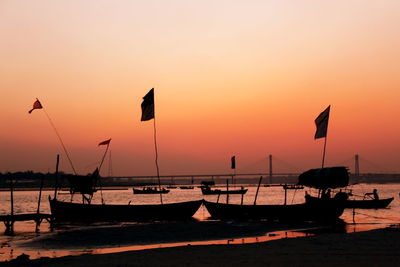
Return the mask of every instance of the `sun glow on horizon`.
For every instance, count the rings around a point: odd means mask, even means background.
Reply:
[[[313,3],[305,1],[270,1],[204,1],[200,3],[181,1],[90,1],[80,2],[58,1],[5,1],[0,4],[0,32],[3,38],[0,43],[1,71],[0,86],[4,97],[0,110],[3,129],[0,133],[2,151],[0,172],[32,170],[39,171],[53,170],[55,154],[63,153],[56,136],[41,110],[26,114],[36,97],[40,99],[60,133],[80,173],[88,173],[103,151],[96,145],[103,140],[112,137],[113,169],[116,175],[154,175],[153,122],[140,122],[140,102],[151,87],[155,88],[157,134],[160,158],[160,166],[162,174],[229,172],[229,157],[238,156],[238,171],[267,170],[266,156],[272,154],[302,170],[320,166],[323,142],[313,140],[315,117],[328,105],[332,106],[328,132],[327,165],[334,165],[359,154],[377,165],[360,167],[367,171],[399,172],[400,130],[398,100],[400,96],[400,22],[398,1],[374,2],[344,1]],[[62,157],[62,168],[70,173],[66,159]],[[282,166],[282,172],[290,166]]]

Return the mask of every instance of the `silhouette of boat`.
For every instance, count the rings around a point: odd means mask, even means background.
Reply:
[[[246,219],[259,220],[264,219],[268,220],[291,221],[331,221],[340,217],[344,210],[343,202],[335,201],[333,199],[330,201],[322,201],[308,202],[300,204],[280,205],[251,205],[229,204],[219,203],[204,201],[204,204],[211,216],[211,218],[224,220],[228,219]]]
[[[181,186],[178,188],[186,190],[193,189],[194,189],[194,186]]]
[[[313,197],[306,195],[305,203],[287,205],[285,200],[285,205],[249,205],[229,204],[217,203],[206,201],[204,203],[212,218],[219,219],[261,219],[287,221],[330,221],[338,219],[343,213],[345,206],[345,202],[347,198],[347,194],[339,194],[338,197],[326,199]],[[299,181],[298,185],[320,188],[321,186],[329,188],[346,185],[348,184],[348,170],[344,167],[332,167],[335,169],[325,170],[311,170],[304,173],[299,176]],[[286,190],[297,187],[284,185],[286,199]],[[338,175],[342,175],[337,179],[332,179],[331,174]],[[326,179],[326,173],[329,173],[329,179]]]
[[[97,169],[91,176],[78,177],[84,181],[82,185],[77,182],[78,178],[76,177],[69,179],[71,188],[70,191],[71,194],[78,193],[82,194],[82,203],[66,202],[49,197],[50,206],[52,217],[57,221],[88,221],[92,222],[101,221],[142,221],[189,220],[199,208],[202,204],[202,200],[175,203],[161,204],[137,205],[130,205],[130,203],[126,205],[108,204],[92,204],[91,200],[96,189],[95,186],[98,182],[99,177]]]
[[[146,187],[142,189],[139,189],[133,188],[133,193],[136,194],[166,194],[170,192],[170,190],[163,188],[160,189],[156,187],[152,188],[153,187]]]
[[[199,208],[202,203],[202,200],[166,204],[142,205],[128,205],[98,204],[80,203],[64,202],[49,198],[52,217],[53,216],[56,221],[89,221],[93,222],[100,221],[166,221],[189,220]]]
[[[304,185],[317,184],[317,188],[322,189],[344,187],[348,185],[348,170],[344,167],[329,167],[331,168],[313,169],[308,171],[300,175],[299,179]],[[345,208],[351,208],[372,209],[385,208],[392,202],[394,198],[378,199],[361,199],[363,200],[348,199],[344,202]],[[312,201],[317,201],[318,197],[310,196],[305,200]],[[335,195],[343,196],[348,194],[344,192],[339,192]]]
[[[211,189],[210,187],[206,186],[202,186],[201,189],[203,195],[214,195],[231,194],[247,194],[245,193],[249,190],[244,188],[233,190],[229,190]]]
[[[345,204],[346,209],[347,208],[351,208],[370,209],[376,209],[385,208],[393,201],[394,197],[390,197],[392,198],[380,199],[374,199],[354,200],[347,200]]]

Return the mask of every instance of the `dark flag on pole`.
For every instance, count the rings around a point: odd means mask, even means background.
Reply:
[[[33,110],[37,109],[41,109],[43,108],[39,100],[38,99],[34,102],[33,107],[32,109],[28,111],[29,115]]]
[[[231,159],[231,169],[235,169],[236,166],[235,161],[235,156],[232,156]]]
[[[111,137],[110,139],[103,141],[98,144],[98,146],[105,145],[109,145],[110,141],[111,143]]]
[[[142,112],[141,121],[146,121],[150,120],[154,118],[154,88],[153,88],[143,97],[143,101],[141,105]]]
[[[328,122],[329,121],[330,105],[320,114],[319,115],[315,120],[316,127],[317,127],[314,139],[323,138],[327,136]]]

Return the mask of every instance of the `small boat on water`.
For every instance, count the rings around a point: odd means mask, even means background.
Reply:
[[[376,209],[385,208],[393,201],[394,197],[390,197],[392,198],[380,199],[374,199],[354,200],[350,200],[350,199],[346,201],[345,206],[347,208],[351,208],[370,209]]]
[[[314,197],[307,194],[304,203],[296,204],[287,204],[279,205],[250,205],[228,204],[219,203],[204,201],[205,206],[209,212],[212,218],[221,219],[261,219],[287,221],[330,221],[338,219],[343,213],[345,206],[345,202],[347,198],[347,194],[340,194],[335,198],[326,199]],[[298,186],[294,186],[283,185],[285,192],[285,200],[286,198],[286,190],[293,189],[298,189],[299,186],[306,186],[318,188],[324,187],[331,188],[348,184],[348,170],[344,167],[332,167],[335,169],[325,170],[328,168],[310,170],[300,175]],[[332,180],[332,173],[337,179]],[[326,176],[327,172],[329,175],[328,180]],[[337,173],[342,176],[336,177]]]
[[[344,210],[343,201],[332,200],[328,201],[322,201],[308,202],[299,204],[283,205],[249,205],[231,204],[217,203],[204,201],[205,206],[209,212],[212,218],[219,219],[246,219],[259,220],[263,219],[268,220],[291,221],[331,221],[340,217]]]
[[[160,188],[160,189],[156,187],[145,187],[142,189],[133,188],[133,194],[166,194],[170,192],[170,190],[164,188]]]
[[[164,204],[140,205],[133,205],[97,204],[79,203],[65,202],[49,198],[51,213],[56,221],[88,221],[92,222],[103,221],[167,221],[189,220],[199,208],[202,204],[202,200]]]
[[[248,189],[243,188],[239,189],[230,190],[212,189],[210,187],[206,186],[202,186],[201,189],[203,195],[215,195],[232,194],[240,194],[242,195],[247,193]]]
[[[186,190],[193,189],[194,189],[194,186],[181,186],[178,188]]]
[[[371,209],[378,209],[385,208],[392,202],[394,198],[392,196],[391,198],[381,199],[369,199],[359,200],[347,199],[344,203],[344,207],[347,208]],[[317,197],[309,196],[308,201],[318,199]],[[341,194],[345,194],[347,193],[341,192]]]

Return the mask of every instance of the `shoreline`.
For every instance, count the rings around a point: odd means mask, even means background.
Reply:
[[[33,260],[20,258],[9,262],[1,262],[1,266],[97,266],[193,266],[219,266],[224,263],[233,266],[319,266],[397,266],[400,259],[400,228],[398,224],[396,227],[353,233],[332,233],[312,236],[275,240],[267,242],[246,244],[184,246],[180,247],[164,248],[103,254],[84,255],[55,258],[44,258]]]

